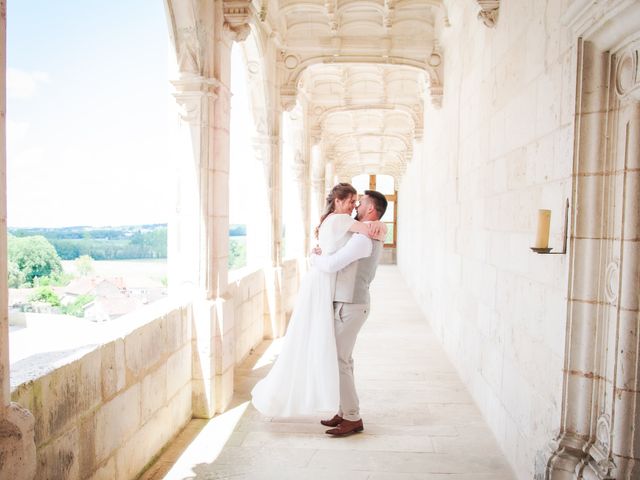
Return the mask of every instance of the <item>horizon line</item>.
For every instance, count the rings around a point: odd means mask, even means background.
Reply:
[[[91,228],[95,229],[108,228],[118,228],[136,226],[143,226],[147,225],[160,226],[168,226],[168,221],[163,223],[133,223],[129,224],[109,225],[76,225],[54,226],[7,226],[7,230],[24,229],[24,230],[45,229],[57,229],[80,228]]]

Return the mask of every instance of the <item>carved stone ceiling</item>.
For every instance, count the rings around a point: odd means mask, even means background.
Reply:
[[[422,121],[424,72],[412,67],[383,65],[336,64],[330,65],[313,65],[307,68],[299,80],[299,91],[307,105],[308,117],[307,125],[313,137],[320,139],[325,158],[334,162],[336,172],[343,176],[351,176],[363,173],[382,173],[400,176],[407,162],[411,158],[413,138],[422,134]]]
[[[436,39],[438,29],[448,24],[446,12],[441,0],[263,0],[269,3],[254,5],[280,49],[279,81],[282,101],[289,108],[297,101],[305,104],[309,117],[306,122],[312,136],[320,140],[325,159],[334,161],[336,173],[342,176],[361,173],[385,173],[399,176],[411,157],[413,139],[422,135],[423,99],[427,85],[434,104],[438,107],[442,89],[442,60]]]

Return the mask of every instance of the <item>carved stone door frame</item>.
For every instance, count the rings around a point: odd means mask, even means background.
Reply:
[[[640,478],[640,429],[633,427],[640,424],[640,317],[638,311],[640,279],[640,72],[638,63],[640,48],[640,2],[625,0],[574,0],[564,17],[578,36],[578,65],[573,180],[573,206],[568,295],[568,310],[561,423],[546,469],[547,479],[625,479]]]

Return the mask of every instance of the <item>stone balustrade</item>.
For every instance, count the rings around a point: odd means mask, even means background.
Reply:
[[[12,400],[29,409],[35,417],[35,440],[37,452],[37,478],[97,478],[134,478],[191,418],[191,307],[155,305],[146,310],[128,315],[116,321],[114,338],[48,373],[18,386],[12,391]],[[118,332],[118,327],[127,329],[124,323],[137,325],[125,333]]]
[[[26,380],[13,388],[11,400],[30,410],[35,418],[35,441],[37,453],[37,479],[134,479],[193,417],[194,369],[193,347],[197,333],[193,325],[193,306],[189,303],[167,299],[115,320],[106,332],[101,344],[80,349],[63,363],[50,366],[42,376]],[[240,364],[263,339],[268,313],[264,270],[233,272],[230,279],[229,292],[234,307],[233,342],[235,365]],[[301,264],[296,260],[287,260],[282,267],[282,295],[286,313],[290,315],[299,282]],[[19,378],[27,378],[22,371]]]

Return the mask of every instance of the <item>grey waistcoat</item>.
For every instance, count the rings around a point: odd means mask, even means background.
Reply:
[[[369,286],[375,276],[376,270],[383,248],[383,243],[379,241],[372,241],[373,246],[371,255],[354,262],[343,269],[337,272],[336,279],[334,297],[334,301],[338,302],[358,304],[369,304],[370,300],[369,290]]]

